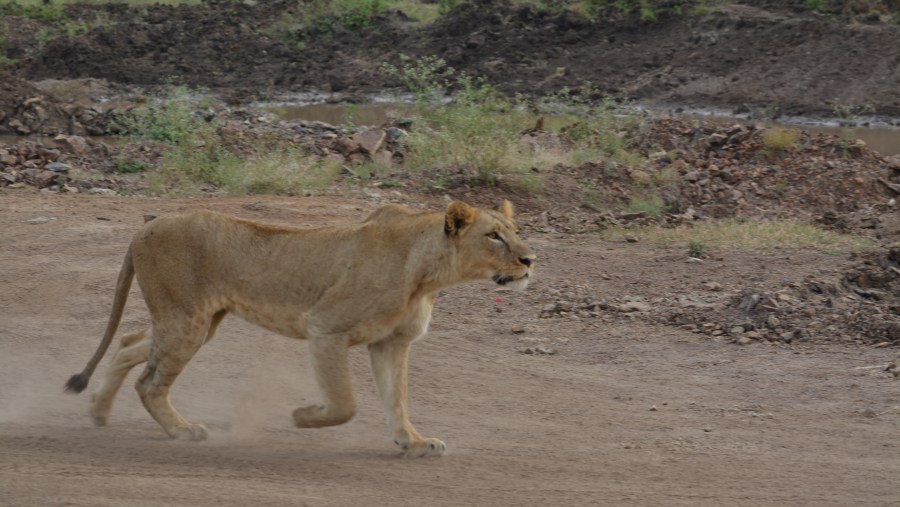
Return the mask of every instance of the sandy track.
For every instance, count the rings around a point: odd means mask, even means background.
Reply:
[[[140,405],[127,380],[107,428],[94,428],[86,414],[89,397],[62,394],[65,378],[81,369],[98,342],[108,314],[116,275],[129,238],[147,213],[159,213],[187,206],[205,206],[256,219],[312,225],[359,219],[372,207],[367,202],[330,198],[262,198],[175,200],[39,195],[23,191],[0,191],[0,505],[135,505],[753,505],[900,505],[900,383],[861,367],[883,364],[896,357],[893,351],[828,345],[805,349],[717,344],[683,331],[636,322],[597,325],[572,319],[539,320],[543,290],[563,281],[592,276],[600,266],[612,273],[639,273],[633,282],[652,292],[657,284],[670,284],[658,263],[635,269],[635,256],[654,255],[649,245],[630,253],[580,240],[581,244],[541,236],[529,238],[542,261],[533,291],[500,295],[486,283],[453,289],[440,299],[429,338],[414,347],[410,374],[412,419],[422,434],[444,438],[451,452],[434,460],[401,460],[389,438],[363,349],[352,353],[359,414],[350,424],[330,429],[298,430],[289,423],[292,408],[317,401],[304,343],[276,336],[229,316],[215,340],[196,356],[173,391],[174,402],[189,420],[208,424],[212,437],[204,443],[171,442]],[[126,310],[123,331],[145,326],[148,318],[135,288]],[[551,357],[517,353],[530,339],[548,340],[560,353]],[[513,323],[525,325],[525,335],[509,333]],[[52,220],[36,225],[27,221],[41,215]]]

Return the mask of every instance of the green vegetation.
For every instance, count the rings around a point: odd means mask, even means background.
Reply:
[[[515,99],[505,98],[484,81],[456,71],[439,58],[431,57],[414,61],[407,60],[399,67],[384,65],[382,70],[400,81],[415,97],[413,120],[414,128],[406,140],[408,150],[406,161],[407,168],[414,171],[429,169],[466,174],[471,184],[493,185],[502,182],[522,191],[531,193],[540,191],[542,185],[539,173],[559,164],[572,165],[605,156],[642,164],[644,160],[628,152],[626,148],[629,130],[637,126],[640,117],[632,109],[607,99],[591,100],[598,93],[587,85],[577,93],[567,89],[538,103],[527,103],[520,97]],[[523,137],[522,132],[537,124],[542,124],[546,130],[537,129],[534,135]]]
[[[708,255],[709,251],[709,247],[705,242],[698,240],[691,240],[688,244],[688,256],[695,258],[704,258]]]
[[[783,155],[785,153],[798,147],[798,135],[797,130],[778,127],[766,129],[762,136],[763,145],[761,150],[766,156],[775,157]]]
[[[625,210],[628,212],[643,212],[650,216],[659,216],[668,209],[662,198],[657,194],[648,192],[644,192],[637,195],[633,196]]]
[[[62,2],[54,1],[46,3],[41,0],[0,0],[0,15],[9,15],[44,21],[58,21],[64,19],[65,15]]]
[[[7,66],[13,65],[18,62],[16,59],[10,58],[5,55],[3,51],[6,43],[4,36],[0,33],[0,69],[1,69]]]
[[[223,140],[218,131],[221,125],[202,111],[197,112],[195,102],[185,88],[178,88],[166,95],[152,98],[148,104],[117,120],[116,125],[121,132],[140,140],[160,141],[169,145],[158,171],[148,175],[152,193],[194,193],[198,185],[209,185],[235,194],[264,193],[295,194],[324,187],[333,182],[341,166],[332,161],[321,161],[288,143],[275,140],[260,139],[249,145],[233,147]],[[124,159],[117,161],[117,170],[121,173],[141,172],[147,169],[140,161]]]
[[[787,248],[791,249],[810,248],[828,251],[847,251],[864,250],[873,246],[872,240],[861,236],[828,231],[806,222],[790,220],[771,221],[755,220],[726,219],[717,221],[705,221],[697,223],[690,227],[666,228],[655,226],[628,229],[627,233],[635,236],[648,243],[672,245],[685,245],[690,255],[697,253],[707,253],[711,248],[741,250],[768,251]],[[601,232],[601,237],[614,237],[621,236],[625,230],[612,228]]]

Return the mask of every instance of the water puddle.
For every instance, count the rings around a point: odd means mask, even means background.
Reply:
[[[412,107],[409,103],[381,102],[379,103],[351,104],[317,103],[305,104],[260,105],[261,108],[275,114],[282,120],[291,121],[303,120],[308,121],[319,121],[333,125],[357,125],[378,126],[383,124],[390,119],[402,117],[412,111]]]

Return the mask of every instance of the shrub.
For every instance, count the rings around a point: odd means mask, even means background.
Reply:
[[[779,156],[798,147],[798,134],[796,130],[777,127],[766,129],[762,136],[763,145],[762,149],[765,154],[769,156]]]

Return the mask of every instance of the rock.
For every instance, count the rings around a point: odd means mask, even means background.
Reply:
[[[743,326],[734,326],[729,330],[730,334],[735,335],[739,335],[743,334],[746,330]]]
[[[44,169],[57,173],[67,173],[72,167],[64,163],[56,162],[52,162],[45,165]]]
[[[775,329],[780,326],[780,321],[776,315],[772,314],[771,314],[767,317],[766,322],[766,324],[769,329]]]
[[[55,217],[38,216],[30,219],[26,221],[27,223],[32,224],[43,224],[55,219]]]
[[[645,303],[634,301],[624,303],[618,306],[618,311],[623,313],[642,312],[649,312],[652,308],[651,306]]]
[[[88,150],[88,142],[83,136],[59,135],[54,138],[54,141],[61,150],[65,152],[77,155],[82,155]]]
[[[522,334],[526,331],[525,330],[524,326],[520,324],[516,324],[511,327],[511,332],[514,334]]]
[[[722,287],[720,283],[714,282],[707,282],[702,285],[708,290],[713,291],[721,291]]]
[[[727,136],[717,133],[715,133],[706,138],[705,142],[708,147],[711,148],[719,147],[723,145],[727,139]]]
[[[625,241],[631,243],[635,243],[639,242],[639,238],[635,237],[637,236],[629,235],[625,235],[624,237]]]
[[[405,130],[395,127],[391,127],[385,130],[387,141],[390,142],[395,142],[408,135],[408,134]]]
[[[688,182],[696,182],[700,179],[700,175],[698,171],[690,171],[684,175],[683,179]]]
[[[542,346],[535,347],[528,347],[520,351],[521,353],[529,355],[554,355],[557,353],[555,349],[549,348]]]
[[[658,410],[656,406],[654,405],[652,405],[649,409],[649,411],[656,411]]]
[[[0,163],[7,166],[13,166],[17,164],[18,160],[17,156],[9,153],[4,154],[0,154]]]
[[[57,173],[50,171],[41,171],[34,179],[35,185],[39,188],[44,188],[48,187],[56,182]]]
[[[364,152],[370,154],[376,153],[386,138],[386,134],[384,130],[380,129],[371,129],[356,133],[349,139],[354,143]]]
[[[742,336],[737,340],[737,344],[740,345],[744,346],[753,343],[753,339],[750,338],[746,336]]]
[[[117,192],[115,190],[103,188],[95,187],[96,188],[91,188],[89,192],[90,194],[99,195],[117,195]]]

